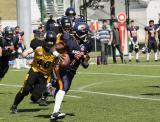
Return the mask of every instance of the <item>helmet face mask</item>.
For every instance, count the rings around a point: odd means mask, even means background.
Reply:
[[[50,31],[49,31],[45,33],[44,38],[43,45],[42,45],[44,49],[48,52],[50,52],[54,45],[55,45],[56,41],[56,34],[54,32]]]
[[[87,36],[89,31],[89,27],[86,23],[82,22],[78,22],[80,23],[75,24],[74,29],[75,35],[80,41],[81,42],[86,42],[87,40]]]
[[[13,32],[11,35],[11,33],[7,35],[4,37],[8,40],[11,40],[13,37]]]
[[[8,27],[5,27],[4,31],[5,39],[9,40],[10,41],[13,37],[13,29],[11,27],[7,26]]]
[[[65,16],[61,18],[61,22],[62,30],[65,32],[70,32],[72,26],[70,18],[66,16]]]
[[[62,27],[63,29],[63,31],[68,32],[70,32],[71,28],[71,23],[64,23],[66,24]]]

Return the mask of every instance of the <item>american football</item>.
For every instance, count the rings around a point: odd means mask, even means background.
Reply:
[[[70,61],[69,55],[66,53],[65,53],[61,54],[60,58],[61,56],[60,60],[61,60],[59,65],[61,69],[62,68],[65,68],[69,65]]]
[[[68,48],[66,44],[65,43],[61,41],[62,42],[57,43],[55,48],[60,54],[64,54],[62,53],[67,52]]]

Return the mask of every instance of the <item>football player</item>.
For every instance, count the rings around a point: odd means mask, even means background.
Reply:
[[[62,45],[66,48],[67,48],[66,45],[72,45],[73,41],[72,43],[72,38],[70,33],[71,31],[72,26],[71,21],[71,19],[69,17],[65,16],[63,16],[60,20],[60,31],[57,35],[57,39],[56,42],[57,46],[61,45],[62,47]],[[44,92],[42,99],[41,97],[41,101],[40,105],[43,106],[47,106],[47,100],[48,94],[53,95],[54,95],[54,88],[52,88],[53,85],[54,87],[56,83],[54,81],[56,76],[54,71],[56,70],[53,70],[53,77],[52,81],[47,84],[47,90],[48,91]],[[62,49],[61,50],[65,51],[68,49]],[[63,41],[63,45],[62,43]],[[59,53],[61,53],[60,51]]]
[[[133,50],[135,51],[136,55],[136,62],[139,63],[139,52],[138,37],[138,33],[139,27],[137,26],[135,26],[134,20],[131,20],[131,26],[127,28],[128,32],[129,40],[130,38],[129,47],[129,62],[133,61],[132,60],[132,56]]]
[[[74,22],[76,18],[76,13],[74,8],[70,7],[68,8],[67,8],[65,12],[65,16],[69,17],[70,18],[72,22]]]
[[[146,46],[148,49],[147,56],[147,60],[146,58],[147,62],[149,62],[149,58],[151,50],[152,48],[154,51],[155,56],[154,60],[157,62],[158,61],[157,50],[157,41],[156,43],[157,39],[156,41],[157,33],[158,26],[154,24],[154,20],[150,20],[149,22],[149,26],[146,26],[145,29],[145,44],[148,46]]]
[[[9,60],[14,57],[14,54],[16,54],[18,47],[18,43],[19,39],[13,36],[13,29],[10,27],[8,26],[4,28],[4,37],[0,37],[0,80],[2,79],[7,72],[9,68]]]
[[[20,90],[15,97],[13,104],[11,108],[11,112],[13,113],[17,113],[17,107],[21,102],[24,98],[26,96],[30,93],[32,93],[31,98],[32,101],[37,102],[41,98],[42,94],[46,88],[47,81],[51,81],[50,80],[52,76],[52,68],[56,59],[59,55],[57,51],[53,51],[55,43],[56,43],[56,34],[53,32],[49,31],[47,32],[46,32],[44,40],[42,41],[42,45],[40,45],[39,40],[37,41],[31,42],[31,48],[23,52],[25,53],[22,54],[24,58],[25,57],[30,54],[34,52],[34,59],[33,59],[31,67],[27,75],[23,86]]]
[[[78,23],[76,23],[74,27],[74,36],[73,38],[69,38],[69,40],[63,40],[66,42],[72,42],[70,43],[66,43],[69,49],[68,53],[70,58],[70,62],[67,68],[60,67],[57,71],[56,69],[56,73],[59,72],[58,74],[60,74],[58,77],[58,84],[59,84],[56,90],[55,98],[55,102],[53,112],[51,116],[51,120],[55,120],[59,118],[61,118],[65,116],[65,113],[61,113],[60,110],[61,105],[65,95],[68,91],[69,90],[73,79],[80,64],[85,68],[86,68],[90,65],[89,64],[88,62],[90,58],[88,53],[91,51],[92,46],[91,42],[87,39],[87,36],[89,32],[89,27],[86,23],[82,22]]]

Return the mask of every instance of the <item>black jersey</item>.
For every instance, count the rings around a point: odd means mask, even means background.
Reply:
[[[18,48],[18,44],[19,40],[17,37],[14,37],[10,40],[4,39],[6,38],[1,37],[0,40],[0,46],[2,49],[2,57],[8,57],[8,58],[12,56],[13,52],[16,52]],[[14,48],[15,49],[11,49],[9,48],[7,49],[5,48],[9,46],[13,46]]]

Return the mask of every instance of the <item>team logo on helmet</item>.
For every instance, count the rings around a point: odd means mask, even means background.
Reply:
[[[78,26],[78,30],[82,30],[80,31],[85,32],[86,26],[87,25],[82,25],[84,24]]]

